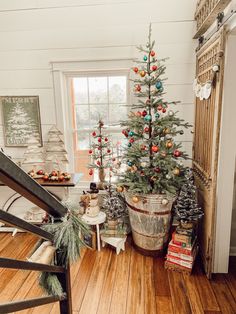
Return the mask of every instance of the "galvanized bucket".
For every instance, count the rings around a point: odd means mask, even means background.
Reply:
[[[138,202],[133,202],[132,198],[134,195],[130,193],[125,194],[127,204],[129,211],[130,220],[132,232],[133,240],[136,247],[146,255],[161,255],[168,241],[171,217],[171,210],[174,199],[165,195],[161,194],[143,195],[138,195]]]

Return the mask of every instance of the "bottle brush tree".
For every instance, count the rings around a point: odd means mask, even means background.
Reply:
[[[105,134],[104,129],[104,124],[101,118],[100,117],[97,125],[97,129],[92,132],[93,140],[93,142],[89,150],[89,154],[91,155],[91,162],[89,165],[89,175],[93,176],[94,172],[94,168],[98,170],[99,178],[99,188],[104,188],[105,177],[106,175],[104,170],[111,167],[111,158],[112,152],[110,140],[107,134]]]
[[[121,131],[127,139],[128,143],[124,155],[124,159],[127,164],[127,171],[121,176],[119,185],[127,187],[130,192],[134,193],[153,194],[166,193],[175,194],[179,189],[185,180],[184,173],[185,168],[181,160],[188,158],[187,154],[181,149],[181,143],[173,141],[176,135],[180,135],[184,133],[183,129],[190,127],[190,124],[177,116],[177,112],[173,111],[170,107],[176,104],[176,101],[166,101],[164,98],[165,94],[164,89],[164,81],[166,80],[163,76],[166,70],[165,59],[158,58],[154,49],[155,41],[151,41],[151,27],[150,25],[148,41],[145,48],[139,45],[138,49],[142,54],[142,60],[136,61],[136,65],[133,69],[135,76],[132,81],[134,85],[134,95],[137,101],[132,105],[128,120],[120,123],[125,128]]]

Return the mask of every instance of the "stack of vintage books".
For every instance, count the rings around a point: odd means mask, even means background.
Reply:
[[[168,250],[165,264],[165,268],[178,271],[183,271],[189,273],[191,273],[197,254],[198,250],[197,239],[196,234],[194,228],[182,228],[181,226],[177,226],[176,231],[172,235],[172,239],[168,246]]]

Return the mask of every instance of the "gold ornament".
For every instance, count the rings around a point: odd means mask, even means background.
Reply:
[[[166,144],[167,149],[168,148],[171,148],[173,145],[174,144],[170,141],[169,140]]]
[[[140,76],[143,77],[146,75],[146,72],[142,70],[141,72],[140,70]]]
[[[137,171],[137,168],[134,164],[131,168],[131,172],[133,173]]]
[[[165,134],[169,134],[170,133],[170,129],[169,128],[165,128],[164,131]]]
[[[122,191],[123,193],[124,188],[122,186],[118,186],[117,188],[117,192],[121,193]]]
[[[133,203],[138,203],[139,202],[139,198],[137,196],[133,196],[132,199]]]
[[[173,174],[177,176],[180,174],[180,169],[179,168],[175,168],[173,171]]]

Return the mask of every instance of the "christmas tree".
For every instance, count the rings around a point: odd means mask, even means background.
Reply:
[[[54,170],[65,171],[66,171],[67,166],[68,162],[67,153],[64,142],[62,139],[62,133],[55,125],[53,126],[52,126],[48,133],[48,140],[45,146],[45,160],[48,166],[47,165],[48,171]]]
[[[112,151],[110,141],[108,136],[104,131],[104,124],[100,117],[97,126],[97,130],[92,132],[92,135],[94,140],[89,150],[89,154],[91,155],[91,162],[89,165],[89,175],[93,176],[94,172],[94,169],[98,170],[99,174],[99,186],[98,184],[99,189],[103,189],[104,187],[105,178],[106,174],[105,173],[105,169],[110,168],[112,165],[111,159],[112,155]]]
[[[165,59],[157,59],[154,49],[155,41],[151,41],[151,27],[150,25],[148,42],[145,49],[141,45],[137,48],[143,55],[143,60],[137,61],[137,65],[133,69],[136,77],[133,81],[134,85],[134,91],[137,102],[131,106],[131,110],[128,121],[122,121],[121,125],[125,127],[122,132],[128,140],[127,150],[125,150],[124,159],[127,164],[127,171],[121,176],[120,185],[126,186],[131,192],[136,193],[154,194],[155,193],[168,193],[175,194],[179,189],[185,180],[184,173],[184,166],[180,159],[187,159],[187,154],[181,150],[181,144],[173,142],[176,135],[184,133],[183,128],[189,128],[190,124],[177,117],[177,112],[170,110],[169,106],[178,103],[174,101],[168,102],[164,99],[164,80],[163,76],[166,68],[164,64]]]
[[[176,219],[180,221],[182,225],[188,223],[197,221],[203,216],[203,212],[197,201],[197,191],[196,187],[194,183],[194,177],[191,169],[187,169],[185,177],[186,177],[186,181],[182,186],[175,205],[174,208],[176,216]]]
[[[20,144],[28,146],[27,145],[27,144],[29,137],[33,134],[36,139],[40,140],[40,136],[38,127],[34,121],[25,109],[23,105],[16,103],[16,104],[10,111],[9,117],[7,121],[6,134],[8,144]]]

